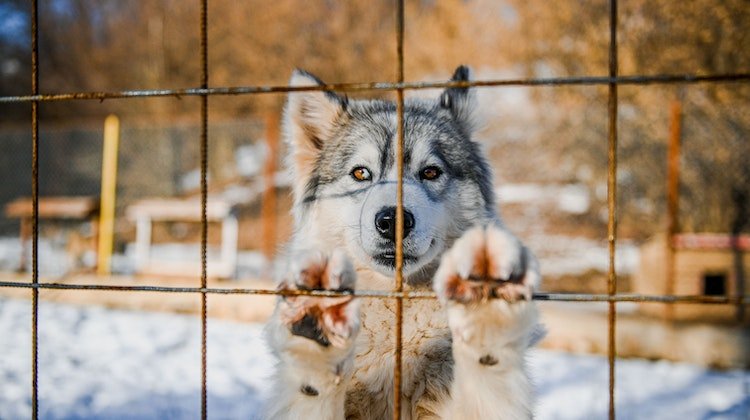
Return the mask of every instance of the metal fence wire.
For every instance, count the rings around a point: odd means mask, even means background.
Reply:
[[[566,85],[595,85],[608,87],[608,222],[609,269],[607,294],[591,294],[537,293],[532,298],[543,301],[608,302],[609,419],[615,419],[615,324],[618,302],[637,302],[723,304],[748,305],[748,296],[686,296],[627,294],[617,293],[617,275],[615,267],[615,252],[617,244],[617,207],[618,85],[714,83],[750,83],[750,73],[696,75],[692,74],[671,74],[619,76],[618,69],[617,24],[618,0],[609,0],[609,70],[607,76],[483,80],[464,82],[405,82],[404,77],[404,0],[396,0],[397,81],[393,83],[382,82],[299,87],[271,86],[210,87],[207,54],[207,0],[200,0],[200,50],[201,70],[200,85],[194,88],[180,89],[114,91],[104,92],[76,92],[56,94],[41,94],[39,88],[38,0],[31,0],[31,91],[29,95],[0,97],[0,103],[30,103],[32,108],[31,131],[32,152],[31,161],[33,222],[31,282],[0,282],[0,287],[30,288],[32,299],[32,418],[38,418],[38,317],[40,289],[103,290],[109,291],[181,293],[199,294],[201,298],[202,339],[201,344],[201,418],[207,419],[207,368],[206,361],[207,301],[210,294],[255,294],[333,296],[351,295],[370,298],[395,299],[397,304],[396,316],[393,418],[400,419],[402,299],[435,298],[435,293],[403,291],[402,260],[403,221],[397,218],[396,285],[392,291],[359,290],[355,292],[310,291],[306,290],[282,291],[242,288],[231,289],[207,287],[207,219],[206,215],[208,154],[208,97],[215,95],[245,95],[299,91],[366,91],[389,90],[397,93],[399,175],[397,205],[402,209],[403,106],[405,90],[454,87]],[[39,106],[40,102],[79,100],[103,100],[113,98],[176,97],[197,96],[201,97],[200,150],[202,231],[201,236],[201,283],[195,287],[143,286],[39,283],[38,235],[39,161]]]

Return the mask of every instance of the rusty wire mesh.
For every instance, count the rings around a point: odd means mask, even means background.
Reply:
[[[32,418],[38,418],[38,318],[39,289],[97,290],[128,292],[153,292],[199,294],[201,298],[201,418],[207,418],[207,300],[209,294],[234,294],[334,296],[351,295],[367,298],[396,299],[396,311],[394,391],[393,418],[401,418],[401,336],[403,299],[435,299],[435,293],[403,290],[403,220],[397,217],[397,243],[395,288],[391,291],[359,290],[355,292],[342,292],[307,290],[283,291],[243,288],[207,288],[207,227],[208,97],[218,95],[247,95],[304,91],[395,91],[397,95],[398,186],[397,207],[403,209],[403,111],[404,91],[436,88],[465,87],[598,85],[608,87],[608,168],[607,187],[609,268],[607,294],[535,293],[534,300],[545,301],[608,302],[609,418],[615,418],[615,326],[617,302],[637,302],[723,304],[747,305],[750,301],[746,295],[732,296],[685,296],[629,294],[618,293],[615,260],[617,241],[617,216],[618,85],[631,85],[717,83],[750,83],[750,73],[696,75],[692,74],[618,75],[617,0],[609,0],[609,70],[607,76],[564,77],[484,80],[464,82],[408,82],[404,80],[404,0],[396,0],[397,82],[354,83],[296,87],[282,86],[248,86],[210,87],[209,79],[207,31],[208,25],[207,0],[200,0],[200,58],[201,64],[200,85],[196,88],[43,94],[39,91],[38,0],[31,0],[31,91],[28,95],[0,96],[0,103],[31,103],[32,156],[31,161],[33,223],[31,275],[30,282],[0,281],[0,287],[30,289],[32,300]],[[128,98],[182,97],[198,95],[201,99],[200,148],[201,190],[201,274],[199,287],[141,286],[39,283],[38,235],[39,161],[39,102]]]

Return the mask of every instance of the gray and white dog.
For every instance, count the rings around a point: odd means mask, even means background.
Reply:
[[[405,291],[434,289],[440,299],[405,299],[403,303],[403,375],[401,379],[402,419],[527,419],[532,417],[532,388],[523,361],[537,325],[537,313],[530,296],[540,279],[535,257],[505,228],[497,212],[490,169],[471,133],[475,128],[475,98],[470,88],[448,88],[435,100],[406,100],[404,107],[403,203]],[[394,102],[352,100],[328,91],[290,92],[283,123],[293,177],[295,231],[289,247],[287,268],[279,287],[285,289],[360,290],[392,290],[394,286],[397,175],[397,111]],[[268,342],[279,361],[265,417],[275,419],[384,419],[392,417],[395,352],[395,304],[393,299],[297,296],[280,298],[267,329]],[[323,85],[318,79],[303,71],[293,73],[291,86]],[[469,68],[458,67],[452,80],[469,81]]]

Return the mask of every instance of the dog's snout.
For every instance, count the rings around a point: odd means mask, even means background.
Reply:
[[[375,216],[375,226],[380,235],[384,238],[395,242],[396,230],[396,207],[387,207],[378,212]],[[406,238],[413,229],[415,225],[415,220],[413,215],[409,210],[404,210],[403,214],[404,218],[404,223],[403,238]]]

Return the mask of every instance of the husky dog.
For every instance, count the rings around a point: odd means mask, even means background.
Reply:
[[[532,390],[523,360],[534,335],[538,316],[530,295],[541,278],[533,255],[505,228],[497,212],[489,167],[471,133],[475,128],[475,98],[470,88],[448,88],[435,100],[406,100],[404,107],[403,196],[403,258],[404,290],[435,290],[439,299],[403,299],[401,403],[403,419],[525,419],[532,418]],[[283,129],[289,148],[293,180],[295,231],[288,250],[288,266],[279,287],[286,290],[394,290],[397,171],[397,111],[394,102],[353,100],[327,91],[290,92],[284,114]],[[266,335],[278,362],[266,415],[270,419],[386,419],[392,417],[395,352],[395,299],[292,296],[279,298]],[[305,71],[294,71],[290,86],[323,85],[321,81]],[[453,81],[469,81],[469,69],[461,65],[452,77]]]

